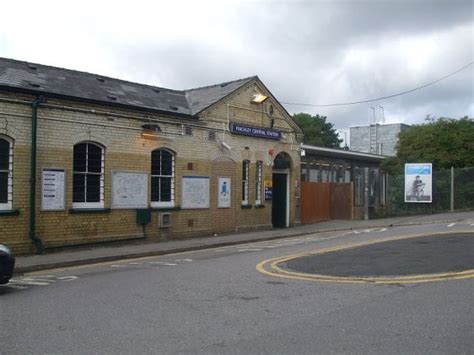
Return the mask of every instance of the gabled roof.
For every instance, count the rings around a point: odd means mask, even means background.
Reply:
[[[200,112],[229,95],[230,94],[249,82],[257,78],[257,76],[250,77],[228,82],[204,87],[187,90],[185,91],[186,95],[192,114],[196,114]]]
[[[256,76],[205,87],[180,91],[131,82],[73,70],[31,63],[4,58],[0,58],[0,89],[18,92],[84,101],[95,103],[153,111],[180,116],[194,117],[205,109],[219,101],[255,78]]]

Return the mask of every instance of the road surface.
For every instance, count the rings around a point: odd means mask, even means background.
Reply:
[[[0,286],[0,353],[167,353],[361,353],[472,353],[474,346],[474,278],[467,278],[408,283],[346,282],[321,281],[263,272],[256,267],[274,259],[311,252],[343,248],[355,244],[377,245],[380,253],[387,252],[390,245],[379,241],[440,233],[437,240],[463,232],[464,238],[474,238],[474,222],[468,220],[458,223],[373,229],[326,233],[156,257],[152,257],[38,272],[14,278],[9,285]],[[469,248],[465,253],[474,255]]]

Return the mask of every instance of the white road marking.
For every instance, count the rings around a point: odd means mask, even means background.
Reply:
[[[63,281],[67,281],[65,282],[72,281],[78,279],[78,277],[76,276],[62,276],[57,278],[59,279],[57,280]]]
[[[173,261],[180,262],[191,262],[194,260],[190,259],[176,259]]]
[[[19,289],[26,289],[30,286],[47,286],[58,281],[71,281],[79,278],[76,276],[65,276],[57,277],[53,275],[42,275],[39,277],[24,277],[16,279],[16,278],[11,279],[7,285],[12,288]]]
[[[39,278],[23,278],[20,280],[31,280],[36,282],[40,282],[53,283],[57,281],[48,278],[44,278],[44,276],[42,276]]]
[[[282,246],[280,245],[269,245],[265,246],[261,246],[264,248],[278,248]]]
[[[178,265],[176,263],[164,262],[150,262],[150,264],[160,265],[169,266],[174,266]]]
[[[16,284],[25,285],[40,286],[44,286],[49,285],[49,283],[36,281],[32,279],[13,279],[9,281],[9,283]]]
[[[130,262],[129,265],[142,265],[142,263],[138,262]]]
[[[360,232],[356,230],[354,230],[353,233],[356,234],[360,234]]]
[[[450,228],[454,226],[455,225],[457,224],[455,223],[451,223],[446,226],[449,228]]]
[[[255,251],[262,251],[262,249],[256,249],[258,248],[252,249],[253,248],[249,248],[247,249],[238,249],[238,252],[242,252]]]
[[[115,268],[122,268],[127,267],[127,265],[117,264],[112,264],[114,265],[110,265],[110,267]]]

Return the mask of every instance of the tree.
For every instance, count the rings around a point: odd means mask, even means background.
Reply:
[[[472,167],[474,166],[474,120],[465,117],[458,120],[447,118],[440,118],[437,120],[429,120],[424,124],[411,126],[413,127],[400,133],[396,157],[388,158],[383,162],[382,166],[385,171],[391,174],[403,174],[404,163],[431,162],[434,169],[443,170],[441,169]]]
[[[332,148],[339,148],[342,141],[339,137],[332,123],[326,121],[327,117],[318,115],[312,116],[306,113],[293,114],[293,118],[303,131],[304,133],[304,143],[307,144]]]

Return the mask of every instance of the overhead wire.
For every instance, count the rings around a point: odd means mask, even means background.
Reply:
[[[323,104],[301,103],[281,102],[282,104],[300,106],[323,107],[345,106],[366,103],[383,100],[407,94],[427,87],[433,85],[454,75],[464,70],[470,66],[474,64],[474,60],[461,68],[442,77],[433,81],[415,88],[390,95],[371,99],[356,101],[339,103]]]

